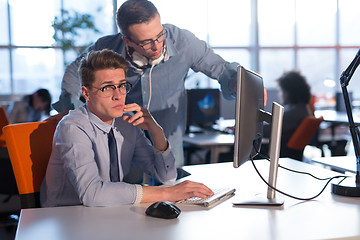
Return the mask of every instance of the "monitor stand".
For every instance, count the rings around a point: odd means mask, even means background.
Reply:
[[[273,102],[272,108],[271,127],[271,133],[269,147],[270,162],[269,173],[269,178],[268,182],[270,186],[276,187],[277,174],[280,150],[281,134],[282,128],[283,114],[284,108],[280,104]],[[274,189],[268,186],[267,194],[259,194],[249,199],[238,199],[238,201],[233,202],[233,206],[242,206],[246,205],[261,206],[279,206],[283,205],[284,201],[282,196],[276,196]],[[252,162],[254,164],[253,159]]]

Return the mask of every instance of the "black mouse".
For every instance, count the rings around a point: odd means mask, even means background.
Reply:
[[[149,216],[160,218],[169,219],[177,218],[181,212],[181,210],[174,204],[170,202],[166,201],[160,201],[154,203],[147,208],[145,213]]]

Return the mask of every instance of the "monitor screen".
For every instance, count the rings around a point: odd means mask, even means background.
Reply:
[[[194,125],[203,128],[211,128],[214,123],[220,118],[220,93],[219,89],[188,89],[187,92],[187,126]]]

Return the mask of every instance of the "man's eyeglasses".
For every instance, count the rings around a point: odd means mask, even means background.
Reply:
[[[137,45],[141,47],[145,50],[147,50],[153,47],[155,43],[155,42],[162,43],[165,39],[167,35],[167,33],[166,29],[163,29],[157,36],[157,38],[153,40],[152,39],[146,40],[139,42],[139,43],[132,40],[131,38],[127,37],[130,41]]]
[[[98,88],[93,86],[94,88],[99,90],[102,92],[103,96],[108,97],[113,96],[114,92],[117,88],[121,91],[119,92],[124,95],[125,94],[129,93],[132,87],[132,84],[128,82],[124,82],[118,85],[105,85],[104,87]]]

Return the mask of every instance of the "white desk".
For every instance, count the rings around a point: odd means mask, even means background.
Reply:
[[[281,207],[233,207],[231,201],[237,196],[251,195],[255,192],[266,192],[266,187],[254,170],[250,162],[237,169],[232,168],[231,163],[225,163],[187,166],[183,168],[193,174],[187,178],[206,183],[210,187],[232,186],[237,188],[236,196],[211,209],[205,209],[200,207],[180,206],[182,212],[177,219],[167,220],[148,217],[144,212],[149,203],[137,206],[103,207],[84,207],[80,206],[39,209],[22,209],[16,240],[67,239],[85,239],[89,240],[96,239],[109,240],[117,239],[136,240],[141,239],[156,240],[229,239],[293,240],[300,239],[360,239],[360,198],[351,198],[332,195],[329,187],[316,200],[304,202],[285,197],[285,204]],[[278,181],[278,187],[284,191],[302,197],[310,197],[319,192],[324,183],[307,176],[293,173],[279,168]],[[320,177],[330,176],[336,173],[323,168],[288,159],[281,159],[279,164],[299,170],[306,170]],[[256,164],[265,176],[268,171],[268,162],[260,159]]]
[[[337,124],[348,124],[348,117],[346,112],[341,112],[333,110],[316,110],[314,114],[317,117],[323,116],[325,122],[327,122]],[[353,112],[353,117],[354,121],[356,124],[360,124],[360,115],[358,111],[354,111],[356,112]]]
[[[356,173],[356,157],[354,156],[337,156],[335,157],[327,157],[315,158],[311,160],[312,162],[320,164],[326,167],[329,167],[335,171],[345,172]]]

